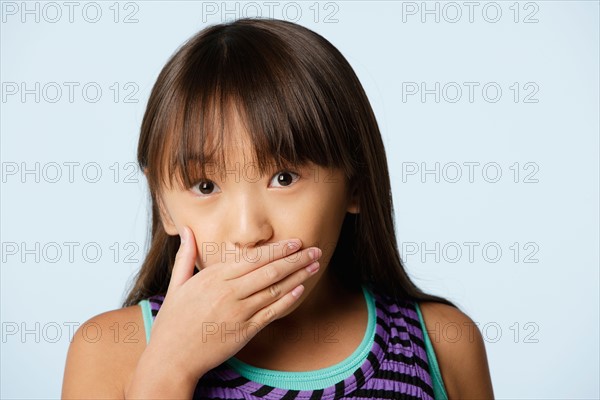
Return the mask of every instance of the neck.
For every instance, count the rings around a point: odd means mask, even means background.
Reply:
[[[349,311],[348,307],[356,297],[358,291],[346,287],[338,281],[333,275],[332,271],[326,271],[304,300],[296,309],[286,316],[272,322],[263,330],[256,335],[265,338],[270,335],[283,333],[294,329],[303,328],[308,328],[327,324],[338,319],[343,315]],[[260,338],[256,337],[257,342],[262,342]],[[363,296],[359,296],[360,302]]]

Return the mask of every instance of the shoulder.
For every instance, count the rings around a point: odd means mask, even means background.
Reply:
[[[442,303],[432,302],[419,302],[420,308],[427,331],[435,352],[440,370],[449,399],[460,398],[493,398],[493,391],[483,337],[473,320],[459,309]]]
[[[141,308],[137,305],[101,313],[91,318],[81,325],[74,334],[68,351],[63,379],[62,398],[122,398],[124,385],[132,375],[138,360],[146,346],[146,340]]]

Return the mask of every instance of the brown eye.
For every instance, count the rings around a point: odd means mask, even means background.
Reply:
[[[279,171],[274,177],[274,178],[277,182],[277,183],[283,187],[285,187],[289,186],[298,180],[299,176],[298,174],[290,171]]]
[[[204,180],[206,181],[201,181],[195,185],[194,184],[194,188],[197,188],[197,192],[198,192],[203,195],[208,195],[212,194],[215,188],[215,186],[214,182]]]
[[[214,184],[211,182],[201,182],[199,188],[200,192],[204,194],[210,194],[214,187]]]

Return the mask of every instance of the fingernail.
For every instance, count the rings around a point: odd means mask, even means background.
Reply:
[[[185,228],[186,227],[181,227],[183,228],[180,228],[179,232],[181,243],[181,244],[185,244],[187,240],[187,232]]]
[[[316,260],[317,258],[321,257],[322,253],[322,251],[318,248],[312,248],[314,249],[310,249],[308,253],[309,257],[313,260]]]
[[[302,285],[300,285],[291,291],[293,292],[291,292],[294,297],[299,297],[302,293],[304,289],[304,286]]]
[[[320,265],[318,261],[313,262],[313,263],[306,267],[306,269],[309,273],[313,273],[319,270]]]
[[[299,240],[292,240],[287,243],[287,246],[289,250],[296,250],[300,248],[300,244]]]

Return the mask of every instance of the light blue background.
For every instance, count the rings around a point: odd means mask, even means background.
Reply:
[[[463,18],[452,24],[456,9],[439,2],[440,21],[402,12],[423,3],[362,2],[296,3],[302,13],[300,23],[324,35],[347,57],[362,81],[377,116],[386,145],[394,195],[398,236],[409,273],[422,288],[455,301],[483,329],[496,398],[599,398],[599,234],[598,221],[599,81],[599,4],[594,1],[516,3],[520,18],[514,23],[514,2],[498,2],[503,15],[495,24],[482,17],[483,1],[475,10],[473,22],[468,22],[468,8],[458,1]],[[83,2],[75,9],[73,24],[68,21],[68,9],[60,3],[63,18],[52,24],[56,10],[39,2],[40,22],[30,15],[22,22],[19,2],[16,16],[2,3],[1,50],[2,66],[1,153],[2,158],[1,231],[3,248],[1,274],[1,398],[59,398],[69,337],[69,324],[80,324],[98,313],[118,308],[145,251],[148,214],[145,182],[137,172],[128,184],[125,177],[132,169],[141,120],[150,89],[168,57],[190,36],[205,26],[241,15],[245,3],[237,3],[238,11],[223,17],[223,3],[204,2],[204,7],[217,6],[218,14],[207,17],[200,2],[151,2],[119,3],[119,22],[114,22],[113,2],[98,3],[103,15],[97,23],[88,22],[82,17]],[[425,82],[428,89],[456,81],[463,89],[463,98],[454,104],[452,90],[436,104],[431,94],[423,102],[415,95],[403,102],[403,82]],[[8,94],[11,83],[59,82],[64,96],[56,103]],[[432,175],[402,175],[413,164],[432,169],[437,161],[446,172],[437,183]],[[98,82],[104,93],[95,104],[82,98],[81,88],[87,82]],[[103,175],[97,183],[88,183],[82,175],[82,165],[97,162]],[[482,98],[481,86],[495,81],[503,94],[495,104]],[[33,175],[7,174],[12,165],[31,167],[40,162],[40,182]],[[80,249],[96,242],[103,252],[98,262],[85,261]],[[285,2],[280,2],[272,17],[295,19],[293,4],[282,14]],[[527,82],[537,85],[536,103],[523,102]],[[497,183],[488,182],[495,174],[493,169],[482,177],[482,165],[499,166],[502,176]],[[127,83],[132,81],[137,103],[124,103]],[[464,82],[479,82],[473,102],[469,102]],[[63,82],[80,82],[72,104]],[[29,250],[39,243],[39,262],[23,252],[22,242]],[[473,181],[469,182],[465,163],[478,162]],[[463,178],[452,184],[454,162],[462,166]],[[71,183],[65,162],[80,162]],[[515,104],[510,86],[518,81],[521,97]],[[50,262],[56,255],[51,243],[58,243],[63,252],[58,262]],[[56,171],[51,163],[59,163],[63,178],[51,184]],[[116,104],[110,86],[116,81],[121,89]],[[439,243],[439,261],[425,251]],[[72,261],[65,242],[78,242]],[[471,261],[465,242],[478,243]],[[499,260],[492,262],[494,245],[503,251]],[[532,12],[538,23],[523,23],[523,18]],[[132,11],[138,23],[121,22]],[[116,242],[120,248],[116,263],[111,245]],[[453,263],[456,248],[456,242],[464,253]],[[514,163],[519,163],[520,174],[514,183]],[[336,22],[322,21],[331,12]],[[87,8],[89,18],[94,18],[93,5]],[[529,172],[537,182],[524,182]],[[94,169],[89,169],[85,178],[94,178]],[[481,250],[491,245],[486,260]],[[33,332],[21,337],[23,327]],[[521,249],[515,258],[514,242]],[[266,2],[256,2],[266,12]],[[133,252],[133,262],[123,262]],[[315,23],[315,7],[321,11]],[[115,181],[115,162],[120,175]],[[14,336],[7,330],[19,328]]]

